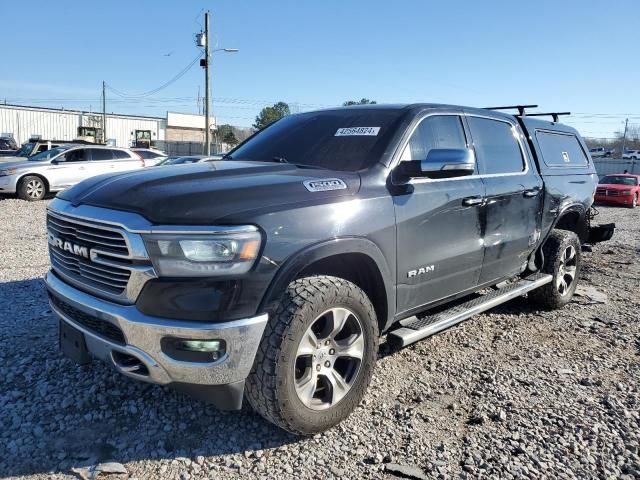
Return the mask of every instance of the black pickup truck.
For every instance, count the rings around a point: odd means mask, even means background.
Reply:
[[[257,133],[220,161],[91,178],[61,193],[49,206],[47,224],[52,268],[46,278],[51,306],[60,318],[60,345],[66,354],[81,364],[100,357],[128,377],[172,386],[227,409],[240,409],[244,395],[259,414],[292,433],[310,434],[330,428],[348,416],[364,396],[374,368],[380,335],[403,347],[522,294],[545,308],[560,308],[571,300],[580,274],[582,244],[610,239],[614,225],[591,226],[590,208],[598,179],[586,146],[577,131],[560,123],[490,110],[431,104],[343,107],[288,116]]]

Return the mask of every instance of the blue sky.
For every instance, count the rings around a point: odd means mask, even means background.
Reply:
[[[213,70],[213,109],[220,122],[248,126],[262,107],[283,99],[304,110],[339,104],[348,99],[371,98],[381,103],[426,101],[478,106],[537,102],[544,110],[567,110],[577,113],[566,121],[580,129],[583,135],[608,137],[621,128],[625,117],[640,125],[640,60],[638,56],[640,7],[639,0],[539,1],[529,2],[493,0],[475,1],[278,1],[239,0],[193,1],[123,1],[93,2],[36,0],[27,2],[3,2],[0,41],[3,59],[0,74],[0,101],[70,108],[99,109],[102,79],[121,92],[134,93],[149,91],[171,79],[199,53],[192,37],[203,25],[202,9],[212,10],[213,29],[218,46],[240,48],[240,53],[215,55]],[[130,101],[108,92],[107,111],[164,116],[166,110],[197,113],[198,86],[203,95],[203,70],[197,64],[175,83],[155,95]]]

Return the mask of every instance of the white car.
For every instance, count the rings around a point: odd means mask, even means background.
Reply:
[[[47,193],[60,191],[74,185],[87,178],[101,174],[119,172],[143,168],[145,164],[145,159],[128,149],[98,146],[90,146],[64,145],[32,156],[25,160],[0,164],[0,194],[18,194],[19,198],[30,201],[41,200]]]
[[[611,149],[606,149],[603,147],[597,147],[589,149],[589,152],[592,158],[607,157],[611,157],[612,153],[613,153]]]
[[[623,159],[627,159],[640,160],[640,150],[626,150],[622,157]]]
[[[151,148],[131,148],[131,150],[142,157],[145,161],[145,166],[154,166],[167,158],[169,156],[164,152]]]

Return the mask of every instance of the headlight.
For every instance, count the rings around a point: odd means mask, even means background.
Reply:
[[[144,236],[145,244],[158,275],[162,277],[180,277],[238,275],[244,274],[250,270],[257,259],[261,243],[261,236],[259,231],[227,234],[150,234]]]
[[[625,190],[621,192],[622,195],[627,196],[631,195],[631,190]]]
[[[10,169],[6,169],[0,170],[0,176],[6,176],[13,175],[17,172],[17,168],[8,168]]]

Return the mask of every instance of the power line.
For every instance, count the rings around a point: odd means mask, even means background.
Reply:
[[[166,82],[158,87],[149,91],[143,93],[137,94],[128,94],[116,89],[109,85],[106,86],[109,90],[117,95],[127,99],[140,98],[148,97],[157,93],[170,85],[175,82],[187,73],[195,64],[201,58],[202,54],[200,51],[197,56],[183,69],[171,79]]]

